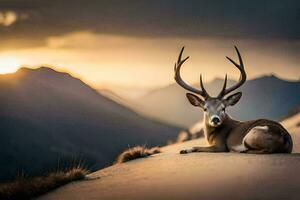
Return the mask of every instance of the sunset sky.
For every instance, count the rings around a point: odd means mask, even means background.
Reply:
[[[30,67],[36,67],[40,65],[47,65],[59,70],[69,72],[97,88],[151,88],[158,87],[173,83],[173,66],[181,47],[186,46],[185,55],[191,56],[183,70],[184,77],[191,82],[198,82],[199,74],[203,73],[206,82],[217,76],[222,78],[226,72],[231,78],[237,78],[238,74],[232,65],[224,57],[229,56],[236,59],[233,44],[238,46],[244,59],[246,70],[251,78],[271,73],[285,79],[296,80],[300,79],[300,25],[300,4],[298,0],[240,1],[229,0],[225,1],[182,1],[176,0],[154,1],[121,1],[110,0],[104,1],[54,0],[50,1],[34,0],[0,0],[0,73],[14,72],[22,65]]]

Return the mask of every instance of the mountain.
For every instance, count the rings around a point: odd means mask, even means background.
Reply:
[[[134,107],[133,103],[131,99],[124,98],[119,95],[115,92],[111,91],[113,90],[105,89],[101,89],[97,90],[99,93],[105,97],[106,97],[112,100],[117,103],[122,105],[126,107]]]
[[[15,74],[0,75],[0,145],[1,167],[0,180],[12,179],[18,171],[30,175],[39,175],[50,170],[54,170],[58,167],[81,163],[93,170],[110,164],[123,149],[137,144],[150,146],[163,144],[168,140],[175,137],[179,129],[173,126],[169,126],[140,116],[131,110],[101,95],[88,85],[66,73],[58,72],[50,68],[43,67],[36,69],[21,68]]]
[[[236,106],[228,108],[228,112],[235,118],[242,120],[248,120],[258,118],[267,118],[277,120],[287,114],[291,109],[300,104],[300,82],[298,81],[293,82],[280,79],[273,75],[256,78],[248,81],[238,90],[243,92],[242,98]],[[191,105],[189,103],[185,96],[186,91],[176,84],[175,83],[167,87],[155,90],[136,100],[136,104],[133,108],[138,112],[149,117],[161,120],[170,124],[174,124],[187,127],[202,119],[202,110]],[[224,80],[218,78],[205,84],[205,88],[212,94],[217,94],[221,88]],[[229,80],[227,85],[231,85],[235,81]]]

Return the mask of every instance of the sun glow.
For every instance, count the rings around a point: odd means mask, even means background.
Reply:
[[[14,57],[0,57],[0,74],[14,73],[15,72],[19,69],[21,64],[19,59],[18,59]]]

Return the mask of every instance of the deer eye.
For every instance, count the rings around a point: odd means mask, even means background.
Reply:
[[[207,109],[207,108],[203,108],[203,109],[206,113]]]

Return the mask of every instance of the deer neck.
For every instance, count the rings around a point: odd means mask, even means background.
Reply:
[[[214,140],[217,136],[223,137],[227,137],[228,134],[232,128],[233,128],[237,121],[232,119],[227,113],[225,119],[223,122],[221,126],[215,127],[210,126],[208,122],[208,120],[204,115],[204,133],[205,137],[209,144],[212,144]]]

